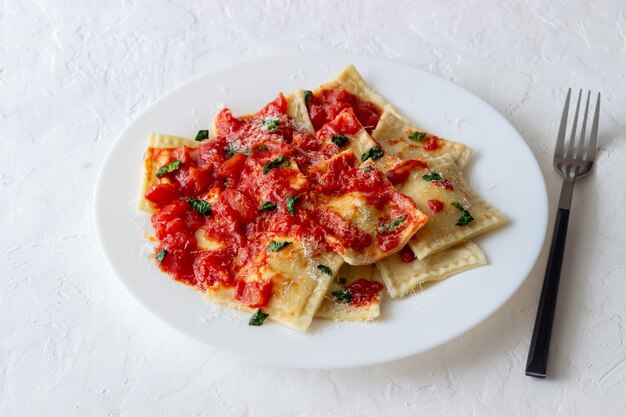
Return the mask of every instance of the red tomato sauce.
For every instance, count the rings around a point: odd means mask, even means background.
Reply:
[[[428,168],[428,166],[425,162],[418,160],[408,160],[402,162],[386,173],[387,179],[394,185],[399,185],[404,183],[408,178],[411,172],[417,168]]]
[[[423,149],[427,151],[433,151],[439,149],[440,145],[439,144],[439,138],[433,135],[429,135],[422,141],[423,147]]]
[[[184,146],[174,149],[152,149],[152,159],[166,165],[179,160],[179,167],[159,176],[159,182],[146,192],[145,198],[154,204],[155,212],[150,219],[159,242],[156,253],[165,253],[158,266],[175,279],[203,290],[219,287],[232,287],[236,299],[249,307],[258,308],[266,306],[275,290],[272,281],[250,280],[255,268],[262,267],[267,257],[267,242],[278,236],[310,242],[314,256],[335,250],[343,254],[347,248],[361,253],[375,241],[384,251],[398,244],[403,225],[372,237],[332,211],[316,205],[320,196],[337,197],[349,192],[362,192],[369,203],[380,209],[393,205],[392,215],[408,217],[410,211],[416,209],[413,201],[396,191],[381,172],[373,166],[368,170],[363,169],[353,153],[346,152],[328,139],[334,135],[352,135],[361,129],[361,123],[377,124],[379,113],[373,105],[339,90],[331,90],[319,106],[332,105],[334,110],[324,113],[329,117],[340,116],[315,135],[297,130],[287,111],[286,98],[281,94],[256,114],[236,119],[228,109],[221,110],[215,121],[217,137],[205,141],[195,148]],[[354,303],[365,303],[377,294],[380,283],[367,284],[356,282],[352,284]],[[217,248],[208,251],[197,246],[196,233],[202,233]],[[210,210],[200,213],[195,200],[210,204]],[[325,169],[321,170],[316,166],[326,161]],[[269,205],[270,209],[259,211],[263,205]]]
[[[370,134],[377,125],[381,115],[381,110],[372,103],[361,99],[347,92],[345,89],[339,87],[332,89],[324,90],[310,97],[308,105],[308,112],[314,128],[316,131],[326,124],[334,120],[341,111],[347,108],[351,108],[359,121]]]
[[[428,207],[435,213],[440,212],[442,211],[444,207],[444,203],[439,200],[435,199],[431,199],[433,200],[428,200],[427,203]]]
[[[360,278],[350,284],[345,288],[349,289],[352,297],[350,304],[356,306],[365,306],[370,304],[377,298],[384,287],[383,284],[377,281],[372,281]]]

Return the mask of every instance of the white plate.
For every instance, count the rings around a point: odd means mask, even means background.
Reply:
[[[151,105],[121,134],[108,154],[99,176],[95,201],[97,230],[103,250],[113,270],[132,295],[163,321],[191,336],[213,346],[260,362],[289,367],[316,368],[336,368],[369,365],[406,357],[438,346],[472,328],[492,314],[514,294],[533,267],[543,243],[547,225],[547,199],[544,181],[537,163],[523,139],[499,113],[480,99],[462,88],[437,76],[413,67],[373,57],[320,52],[270,57],[243,63],[203,75],[176,89]],[[148,217],[136,210],[143,156],[149,132],[158,132],[193,137],[199,128],[212,127],[212,119],[223,104],[230,107],[236,115],[255,111],[282,91],[286,93],[300,87],[312,89],[332,77],[350,63],[354,64],[369,83],[401,111],[425,129],[439,135],[471,146],[475,152],[466,172],[472,184],[481,195],[510,218],[510,224],[476,240],[488,257],[489,265],[463,273],[429,287],[421,293],[398,300],[384,299],[381,318],[374,323],[339,323],[316,320],[307,333],[301,334],[268,321],[261,327],[247,326],[248,315],[221,309],[204,300],[201,293],[174,281],[159,271],[147,254],[144,230],[151,231]]]

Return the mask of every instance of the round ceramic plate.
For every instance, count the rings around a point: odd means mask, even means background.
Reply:
[[[132,295],[149,310],[169,325],[212,346],[261,362],[287,367],[334,368],[369,365],[407,357],[440,345],[472,328],[492,314],[515,293],[531,270],[542,247],[547,225],[547,199],[545,185],[538,164],[521,136],[499,113],[479,98],[460,87],[435,75],[413,67],[373,57],[320,52],[263,58],[205,74],[177,88],[148,107],[118,138],[105,160],[98,179],[95,203],[97,230],[103,250],[113,270]],[[193,138],[199,129],[212,127],[212,120],[222,106],[228,106],[237,116],[254,112],[270,101],[281,91],[287,93],[297,88],[313,89],[333,77],[349,64],[354,64],[369,84],[419,126],[440,136],[469,145],[475,150],[472,159],[464,171],[476,191],[510,218],[509,224],[476,239],[488,257],[489,265],[459,274],[402,299],[383,298],[381,317],[372,323],[339,323],[316,319],[306,333],[299,333],[271,322],[259,327],[247,326],[248,315],[214,306],[193,288],[175,282],[156,268],[145,235],[151,233],[149,216],[136,210],[143,165],[142,160],[149,133],[156,132]]]

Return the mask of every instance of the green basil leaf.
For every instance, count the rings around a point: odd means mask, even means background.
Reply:
[[[377,146],[372,147],[372,148],[362,155],[362,160],[363,162],[370,158],[373,160],[376,160],[380,158],[384,155],[384,152]]]
[[[280,120],[276,118],[267,118],[262,121],[263,128],[264,127],[269,131],[274,131],[278,128],[280,124]]]
[[[431,174],[426,174],[421,177],[426,181],[443,181],[443,176],[439,173],[429,173]]]
[[[417,142],[420,142],[425,138],[427,134],[426,132],[422,132],[414,131],[409,134],[408,137],[410,139]]]
[[[160,249],[162,250],[156,255],[156,260],[160,263],[162,263],[163,260],[168,253],[169,253],[168,250],[164,249]]]
[[[371,165],[367,165],[363,167],[362,170],[366,172],[370,172],[372,168],[372,166]]]
[[[261,326],[267,317],[269,317],[269,314],[265,313],[263,313],[261,309],[259,309],[250,317],[249,321],[249,325],[254,326]]]
[[[403,216],[392,221],[385,223],[381,224],[378,228],[378,231],[383,232],[391,231],[392,230],[404,223],[405,219]]]
[[[168,164],[159,168],[156,173],[156,177],[162,176],[175,171],[178,170],[183,163],[182,162],[178,160],[174,160]]]
[[[342,135],[336,135],[332,136],[331,140],[337,147],[341,148],[345,146],[348,142],[348,138],[346,136]]]
[[[330,276],[332,276],[333,273],[331,268],[326,265],[321,264],[317,266],[318,269],[324,273]]]
[[[194,198],[188,198],[187,200],[192,209],[193,209],[203,216],[212,215],[212,213],[211,206],[209,202]]]
[[[263,174],[267,174],[270,170],[279,166],[283,163],[285,162],[289,162],[289,161],[282,155],[264,165],[263,170]]]
[[[467,210],[458,202],[454,202],[451,204],[462,212],[461,215],[457,221],[455,225],[458,226],[463,226],[467,225],[473,221],[475,220],[468,210]]]
[[[352,299],[352,295],[350,289],[346,288],[342,288],[342,289],[335,291],[331,293],[335,298],[336,300],[342,303],[349,303]]]
[[[273,241],[271,242],[270,242],[267,249],[268,251],[277,252],[289,245],[293,242],[283,241]]]
[[[308,90],[304,90],[304,97],[305,105],[308,106],[312,95],[312,91]]]
[[[269,201],[267,202],[266,202],[259,208],[259,212],[269,211],[274,210],[278,207],[277,206],[275,203]]]
[[[295,196],[289,196],[286,201],[286,205],[288,212],[292,215],[296,214],[295,213],[295,203],[299,200],[300,196],[301,195],[297,195]]]
[[[199,130],[195,138],[196,141],[203,141],[209,138],[209,131],[207,130]]]

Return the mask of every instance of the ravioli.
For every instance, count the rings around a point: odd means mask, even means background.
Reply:
[[[327,238],[333,245],[335,250],[351,265],[366,265],[377,261],[399,250],[428,220],[427,216],[419,210],[411,199],[395,190],[393,186],[376,167],[372,161],[368,160],[360,165],[350,148],[316,167],[318,188],[317,203],[321,225],[326,228]]]
[[[466,164],[470,157],[472,152],[470,148],[463,144],[446,140],[426,132],[418,128],[412,123],[403,118],[398,117],[394,112],[388,110],[383,112],[378,124],[372,135],[385,152],[402,159],[416,159],[426,161],[449,153],[460,168]]]
[[[289,245],[277,252],[265,251],[259,254],[251,264],[240,271],[238,275],[247,288],[262,287],[271,282],[271,297],[269,303],[263,307],[263,312],[269,315],[270,320],[299,331],[305,331],[310,324],[321,303],[332,281],[344,260],[334,252],[323,252],[311,255],[316,251],[310,247],[310,243],[287,236],[265,237],[263,244],[265,248],[271,242],[289,242]],[[225,305],[252,312],[257,308],[246,307],[237,301],[238,286],[218,286],[207,288],[206,293],[207,298]],[[320,264],[328,269],[319,268]]]
[[[374,265],[355,266],[344,264],[331,285],[315,317],[317,317],[339,321],[369,321],[379,317],[382,294],[384,288],[380,273]]]
[[[413,170],[405,181],[398,188],[401,193],[412,198],[420,209],[429,215],[429,223],[416,233],[411,239],[408,244],[418,259],[422,260],[428,256],[455,245],[506,223],[506,217],[482,199],[472,190],[459,169],[450,155],[446,154],[438,158],[430,160],[427,168],[417,168]]]
[[[184,146],[191,148],[197,147],[200,144],[194,140],[176,136],[151,133],[148,140],[148,146],[144,155],[144,174],[141,185],[141,191],[138,206],[139,210],[148,213],[154,213],[154,204],[150,203],[144,196],[150,187],[163,182],[169,182],[168,178],[160,179],[156,176],[158,169],[170,162],[174,149]]]
[[[452,275],[487,264],[487,260],[484,254],[476,244],[470,241],[466,241],[450,248],[429,256],[421,260],[415,259],[412,252],[406,248],[376,263],[388,292],[391,297],[399,297],[407,294],[423,283],[442,280]]]

